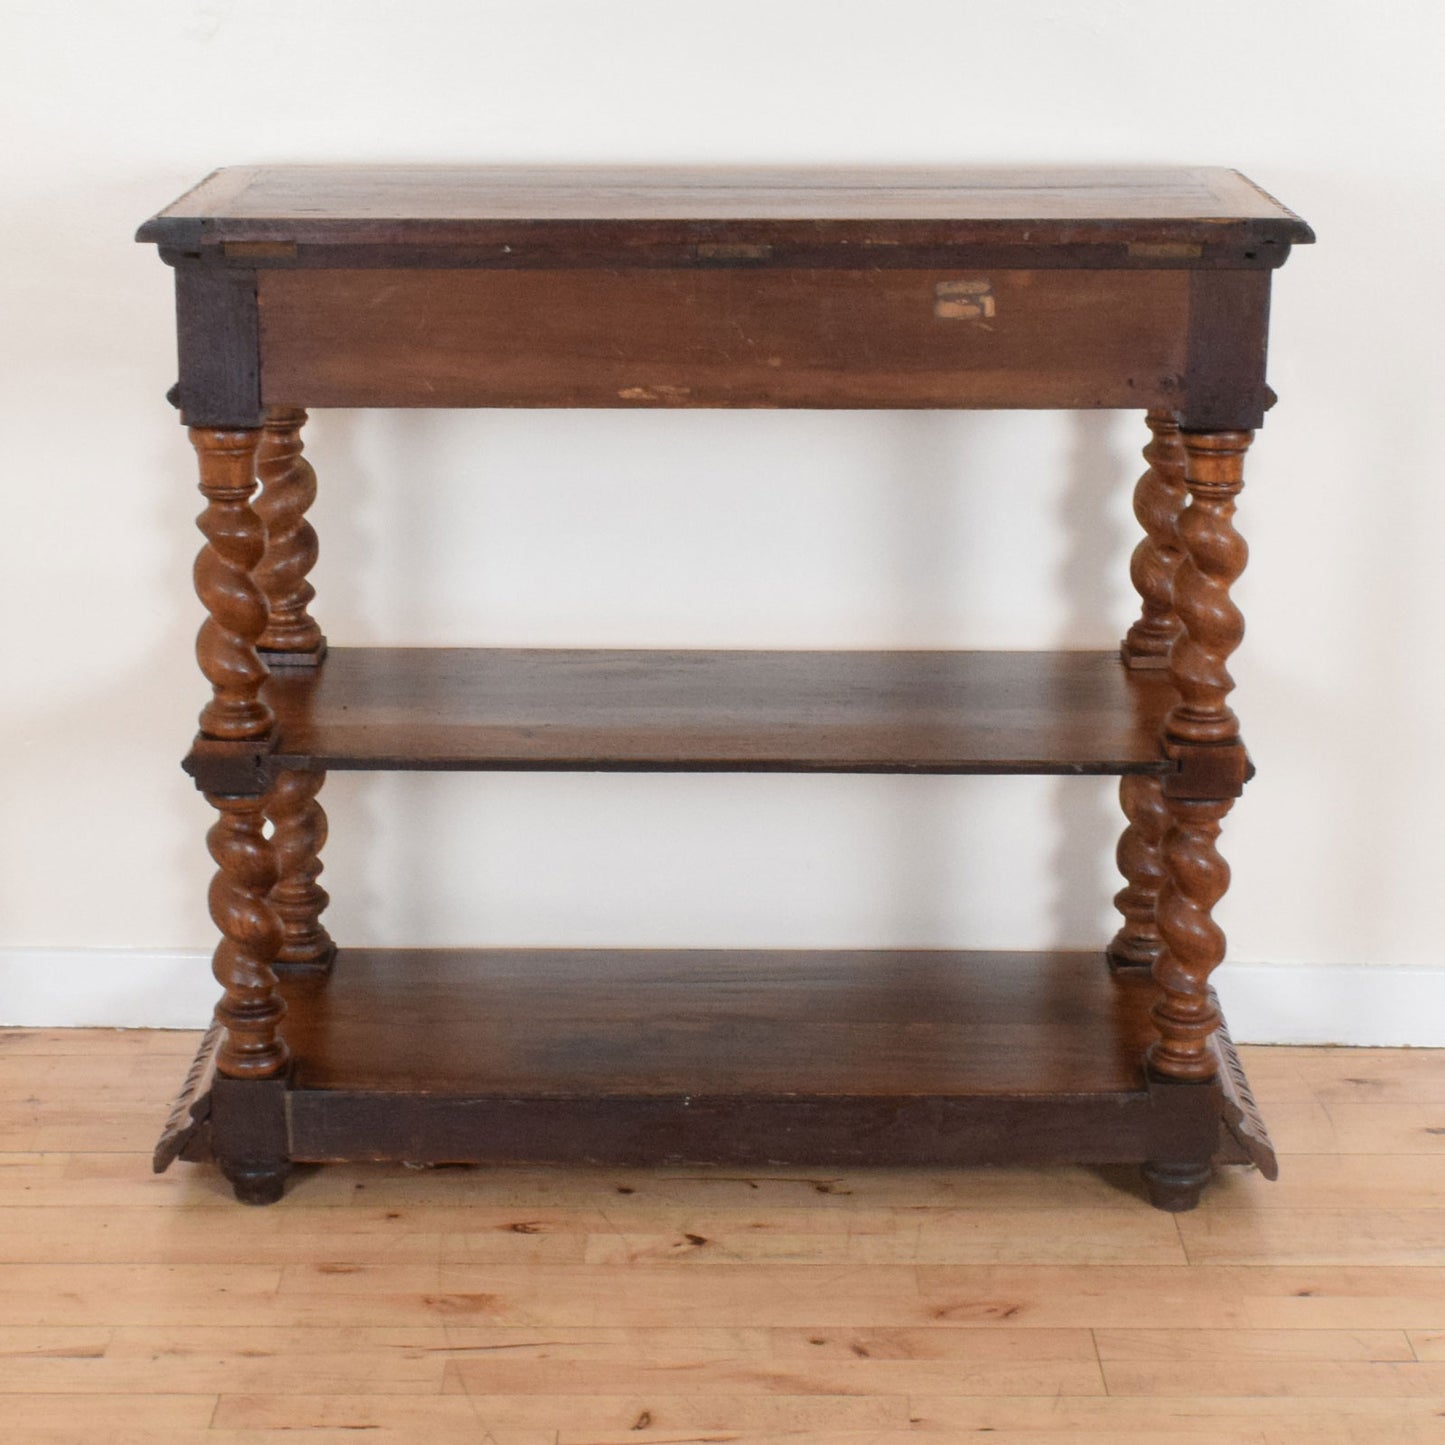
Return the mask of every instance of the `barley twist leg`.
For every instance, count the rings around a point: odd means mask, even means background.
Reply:
[[[194,570],[195,588],[208,613],[197,637],[197,660],[212,689],[212,697],[199,716],[202,736],[231,743],[267,737],[274,723],[270,707],[258,696],[268,674],[255,646],[267,624],[267,601],[252,575],[264,552],[264,527],[249,501],[255,489],[254,466],[260,430],[189,429],[200,463],[200,488],[208,504],[197,521],[206,541],[197,557]]]
[[[319,855],[327,836],[327,817],[316,797],[327,776],[320,772],[282,771],[278,775],[266,802],[266,813],[273,826],[272,845],[276,855],[278,876],[268,900],[282,923],[283,941],[276,958],[279,965],[323,968],[330,965],[336,947],[320,918],[330,899],[318,880],[323,868]]]
[[[1141,614],[1128,630],[1121,649],[1125,663],[1132,668],[1162,668],[1167,666],[1170,649],[1181,628],[1174,606],[1173,582],[1182,554],[1176,531],[1177,521],[1187,497],[1184,448],[1178,423],[1166,413],[1151,410],[1145,418],[1153,436],[1142,452],[1148,466],[1136,485],[1133,501],[1134,513],[1145,533],[1131,554],[1130,577],[1141,600]]]
[[[217,1072],[234,1079],[263,1079],[278,1075],[286,1067],[287,1049],[276,1028],[286,1009],[276,990],[277,980],[272,965],[282,944],[282,924],[267,900],[277,878],[275,853],[264,832],[264,801],[261,797],[206,794],[218,814],[206,840],[217,869],[208,894],[211,915],[222,936],[214,954],[213,971],[224,992],[215,1012],[226,1032],[217,1057]]]
[[[305,515],[318,494],[316,474],[304,456],[301,432],[308,415],[303,409],[273,407],[267,414],[255,463],[263,487],[255,508],[265,527],[265,551],[255,572],[256,580],[269,603],[269,622],[257,645],[263,650],[273,653],[272,664],[313,665],[325,650],[321,629],[307,609],[316,594],[307,577],[318,558],[318,536]]]

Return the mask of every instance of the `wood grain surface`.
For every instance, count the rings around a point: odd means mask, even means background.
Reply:
[[[319,671],[273,674],[263,694],[279,719],[278,766],[309,769],[404,768],[1117,774],[1167,771],[1157,731],[1175,696],[1163,672],[1130,672],[1114,654],[1077,652],[682,651],[648,650],[332,648]]]
[[[283,239],[383,243],[478,240],[506,234],[517,240],[551,223],[610,223],[639,232],[689,234],[688,222],[773,222],[800,234],[828,222],[839,239],[882,231],[897,240],[909,223],[949,222],[954,236],[1020,235],[1041,243],[1111,236],[1123,224],[1151,223],[1162,235],[1203,241],[1244,234],[1285,243],[1314,239],[1302,220],[1235,171],[1212,167],[990,167],[952,168],[525,167],[303,165],[234,167],[218,170],[142,226],[137,239],[172,244]]]
[[[1191,297],[1190,274],[1177,270],[589,268],[575,259],[572,269],[269,269],[258,274],[263,396],[267,402],[315,407],[625,406],[1156,408],[1178,402],[1184,394]]]
[[[1234,1445],[1435,1445],[1445,1415],[1445,1050],[1247,1049],[1244,1055],[1285,1157],[1279,1184],[1230,1169],[1193,1214],[1171,1218],[1141,1206],[1131,1172],[1057,1167],[972,1170],[434,1169],[349,1165],[299,1171],[285,1200],[270,1210],[239,1210],[214,1170],[184,1166],[153,1176],[147,1155],[167,1097],[199,1037],[185,1032],[0,1031],[0,1434],[28,1445],[417,1445],[573,1445],[724,1440],[751,1445],[961,1445],[965,1441]]]
[[[290,1005],[283,1030],[296,1060],[295,1088],[535,1096],[688,1095],[696,1107],[710,1097],[871,1097],[893,1102],[914,1097],[1143,1091],[1143,1047],[1153,1035],[1147,1014],[1155,992],[1146,978],[1114,979],[1094,953],[969,953],[944,950],[843,950],[347,949],[328,977],[287,977],[282,986]]]

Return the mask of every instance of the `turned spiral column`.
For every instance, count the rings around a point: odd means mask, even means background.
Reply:
[[[1226,663],[1243,637],[1243,617],[1229,595],[1247,560],[1247,547],[1233,526],[1235,500],[1243,484],[1243,465],[1251,432],[1183,433],[1189,501],[1177,524],[1184,556],[1174,578],[1174,598],[1182,629],[1170,652],[1170,678],[1180,697],[1164,724],[1164,748],[1180,765],[1179,773],[1167,777],[1163,788],[1170,822],[1161,847],[1165,875],[1155,913],[1163,948],[1152,969],[1162,993],[1152,1013],[1161,1037],[1150,1050],[1149,1061],[1156,1073],[1182,1082],[1213,1079],[1217,1061],[1208,1041],[1220,1021],[1209,991],[1209,976],[1225,955],[1225,937],[1211,913],[1228,887],[1229,869],[1216,847],[1220,826],[1239,789],[1228,782],[1244,775],[1238,720],[1226,701],[1234,685]]]
[[[314,667],[325,653],[324,637],[308,608],[316,594],[307,577],[319,553],[317,534],[305,516],[317,494],[316,473],[304,456],[301,435],[308,414],[301,408],[271,407],[265,419],[255,465],[262,489],[254,507],[265,528],[265,549],[254,576],[268,603],[269,621],[257,644],[271,668]],[[315,797],[325,780],[325,773],[282,772],[276,776],[266,806],[279,873],[269,901],[281,920],[284,938],[276,962],[288,966],[326,966],[336,950],[319,918],[330,899],[317,881],[322,870],[318,854],[326,839],[326,817]]]
[[[318,880],[323,868],[319,855],[327,836],[327,819],[316,797],[325,780],[325,773],[284,771],[279,774],[266,801],[266,814],[273,826],[271,842],[276,856],[277,880],[269,895],[269,903],[278,916],[284,933],[276,962],[286,965],[325,968],[335,954],[335,945],[319,918],[330,900]]]
[[[206,540],[194,564],[195,587],[208,613],[197,637],[197,660],[213,691],[200,716],[201,738],[212,747],[265,741],[272,734],[274,715],[259,694],[269,674],[255,647],[267,625],[267,601],[253,575],[266,547],[263,523],[249,502],[256,488],[255,465],[260,429],[191,428],[189,434],[199,460],[200,490],[208,503],[197,523]],[[276,857],[266,836],[263,798],[247,794],[207,791],[205,795],[218,814],[206,840],[217,869],[209,891],[210,912],[221,934],[212,969],[224,992],[215,1012],[226,1031],[217,1056],[218,1072],[233,1079],[264,1079],[280,1074],[288,1055],[276,1027],[284,1011],[271,966],[282,941],[281,923],[266,899],[276,881]]]
[[[214,694],[200,714],[200,731],[205,738],[229,742],[263,739],[273,727],[273,712],[258,695],[269,673],[255,648],[267,625],[267,601],[253,575],[266,547],[263,522],[249,503],[256,486],[254,471],[259,429],[190,428],[189,434],[199,460],[201,491],[208,504],[196,522],[206,540],[194,564],[195,589],[208,614],[199,631],[196,646],[198,663]]]
[[[1174,579],[1182,555],[1176,526],[1187,497],[1184,449],[1178,424],[1169,413],[1153,410],[1145,418],[1152,435],[1142,454],[1149,465],[1134,488],[1133,511],[1144,532],[1131,557],[1130,576],[1141,601],[1141,612],[1121,643],[1121,657],[1130,669],[1154,669],[1168,666],[1169,652],[1181,626],[1174,604]],[[1155,918],[1158,893],[1165,874],[1160,850],[1169,818],[1157,777],[1129,775],[1120,779],[1120,803],[1127,822],[1116,851],[1116,863],[1127,884],[1114,898],[1124,922],[1106,951],[1112,967],[1152,966],[1163,948]]]
[[[256,462],[262,491],[254,507],[265,528],[265,549],[254,576],[269,604],[269,622],[257,645],[263,650],[286,656],[271,659],[273,663],[310,664],[318,660],[325,646],[320,628],[307,610],[316,593],[307,578],[318,557],[318,537],[305,515],[318,493],[315,471],[303,455],[301,431],[308,417],[303,409],[274,407],[266,415]]]
[[[1151,967],[1163,949],[1156,919],[1158,894],[1165,878],[1162,847],[1170,818],[1159,777],[1152,775],[1130,774],[1120,779],[1120,801],[1127,823],[1116,850],[1116,864],[1127,885],[1115,895],[1114,902],[1124,921],[1107,949],[1107,957],[1113,967]]]
[[[1178,424],[1167,412],[1149,411],[1145,420],[1153,436],[1142,452],[1149,467],[1138,480],[1133,497],[1134,514],[1145,533],[1131,554],[1130,578],[1141,600],[1141,614],[1129,629],[1121,645],[1122,656],[1130,668],[1166,668],[1170,649],[1181,628],[1174,606],[1173,582],[1182,554],[1177,535],[1177,520],[1187,498],[1184,449]]]
[[[271,967],[282,944],[282,923],[267,900],[277,878],[276,855],[264,832],[264,800],[260,797],[206,793],[207,801],[219,812],[206,840],[217,870],[209,891],[210,913],[222,935],[213,957],[213,971],[224,992],[215,1012],[226,1031],[217,1056],[217,1071],[234,1079],[263,1079],[279,1074],[287,1062],[287,1049],[276,1028],[286,1008],[276,991],[276,976]]]
[[[1159,898],[1157,917],[1164,948],[1152,971],[1162,993],[1152,1015],[1161,1036],[1150,1051],[1149,1062],[1158,1073],[1180,1080],[1207,1080],[1216,1074],[1216,1058],[1207,1041],[1220,1022],[1208,988],[1209,975],[1223,960],[1226,943],[1224,932],[1212,918],[1212,911],[1227,889],[1231,871],[1215,845],[1233,799],[1212,801],[1176,800],[1171,803],[1171,824],[1164,843],[1163,856],[1167,876]]]

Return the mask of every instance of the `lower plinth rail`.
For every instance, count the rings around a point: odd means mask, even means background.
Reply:
[[[1202,1085],[1161,1080],[1146,1070],[1155,988],[1144,970],[1107,971],[1096,954],[884,950],[856,951],[343,949],[331,973],[289,972],[280,984],[288,1008],[280,1027],[292,1059],[284,1079],[240,1080],[215,1076],[203,1057],[193,1070],[157,1153],[157,1169],[176,1158],[217,1160],[248,1203],[278,1198],[288,1167],[305,1162],[513,1163],[878,1166],[1046,1163],[1143,1164],[1151,1201],[1167,1210],[1193,1207],[1214,1163],[1256,1163],[1272,1176],[1275,1159],[1227,1034],[1218,1034],[1219,1078]]]

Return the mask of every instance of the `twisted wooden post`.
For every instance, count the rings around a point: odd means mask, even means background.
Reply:
[[[1170,676],[1180,698],[1164,722],[1164,749],[1181,762],[1181,772],[1166,779],[1164,790],[1170,821],[1161,849],[1165,878],[1158,897],[1157,921],[1163,949],[1152,970],[1162,992],[1152,1014],[1161,1036],[1150,1050],[1149,1061],[1156,1074],[1179,1081],[1207,1081],[1215,1076],[1218,1061],[1209,1041],[1220,1020],[1209,987],[1209,976],[1224,958],[1226,937],[1211,916],[1229,883],[1229,870],[1215,844],[1237,788],[1209,797],[1198,781],[1211,757],[1229,764],[1213,776],[1243,775],[1238,720],[1226,701],[1234,685],[1226,663],[1243,637],[1243,618],[1228,594],[1247,562],[1247,547],[1233,526],[1236,497],[1243,484],[1243,461],[1253,434],[1248,432],[1184,433],[1189,504],[1179,518],[1178,533],[1185,555],[1174,578],[1174,598],[1182,629],[1170,652]]]
[[[1182,555],[1176,526],[1187,497],[1184,450],[1179,426],[1170,413],[1152,409],[1145,417],[1152,436],[1142,452],[1148,466],[1134,488],[1133,511],[1144,532],[1131,557],[1130,578],[1141,599],[1141,611],[1120,645],[1123,662],[1132,669],[1166,668],[1170,650],[1182,627],[1174,605],[1174,579]],[[1159,780],[1147,775],[1125,775],[1120,782],[1120,802],[1127,821],[1116,852],[1116,863],[1127,884],[1113,900],[1125,920],[1106,951],[1112,967],[1150,967],[1163,951],[1155,917],[1159,889],[1165,877],[1161,849],[1168,818]]]
[[[236,1079],[261,1079],[276,1076],[286,1067],[287,1049],[276,1028],[286,1008],[276,991],[276,976],[271,967],[282,944],[282,924],[267,900],[277,876],[275,852],[264,834],[264,800],[258,796],[237,796],[207,793],[207,801],[219,812],[206,840],[217,870],[209,891],[210,914],[223,936],[214,953],[213,971],[224,992],[215,1014],[226,1030],[217,1058],[217,1072]]]
[[[1184,449],[1178,424],[1170,414],[1155,410],[1147,413],[1146,422],[1153,436],[1142,452],[1148,467],[1138,481],[1133,496],[1133,511],[1145,534],[1133,551],[1130,566],[1131,580],[1141,599],[1141,612],[1121,644],[1123,660],[1131,668],[1166,668],[1170,649],[1181,628],[1172,597],[1174,579],[1182,554],[1175,527],[1187,496]]]
[[[266,802],[266,814],[273,826],[272,845],[276,855],[278,878],[268,898],[282,925],[283,939],[277,957],[278,964],[322,968],[329,965],[335,953],[335,945],[319,918],[330,899],[318,881],[323,866],[318,856],[327,838],[327,817],[316,798],[326,774],[285,770],[278,775]]]
[[[1120,800],[1127,822],[1116,851],[1116,864],[1127,885],[1115,895],[1114,902],[1125,920],[1106,951],[1112,967],[1151,967],[1163,949],[1156,919],[1157,900],[1165,875],[1161,849],[1170,818],[1159,777],[1148,774],[1128,774],[1120,779]]]
[[[308,417],[304,409],[273,407],[265,419],[256,465],[263,488],[255,508],[265,527],[265,550],[254,575],[269,604],[269,622],[257,644],[262,650],[284,655],[271,660],[292,665],[315,665],[324,651],[324,636],[307,608],[316,595],[307,578],[318,557],[318,537],[305,515],[318,493],[315,471],[302,454],[301,431]]]
[[[1221,1020],[1207,981],[1225,956],[1225,933],[1212,918],[1212,910],[1227,890],[1231,871],[1215,846],[1223,819],[1232,805],[1232,799],[1211,801],[1171,800],[1171,825],[1164,841],[1163,856],[1167,876],[1158,901],[1158,924],[1164,947],[1152,970],[1162,993],[1151,1014],[1161,1036],[1150,1051],[1149,1062],[1157,1073],[1182,1081],[1205,1081],[1214,1077],[1218,1060],[1208,1041]]]
[[[257,645],[272,667],[315,666],[325,653],[324,638],[308,607],[316,594],[307,577],[320,552],[316,532],[305,516],[317,494],[316,473],[304,456],[301,435],[308,414],[301,408],[270,407],[265,419],[255,467],[263,488],[254,508],[265,527],[265,549],[254,576],[268,602],[269,622]],[[326,839],[326,817],[316,798],[326,774],[289,771],[276,776],[266,804],[279,875],[268,900],[283,924],[283,940],[276,960],[281,965],[323,967],[329,964],[336,948],[319,919],[330,898],[317,882],[322,869],[318,854]]]
[[[209,614],[198,634],[196,647],[199,666],[212,686],[213,696],[199,715],[202,736],[223,741],[244,741],[267,737],[275,723],[270,707],[257,696],[269,673],[255,648],[267,624],[267,600],[252,575],[264,552],[264,525],[249,503],[256,486],[254,471],[260,429],[231,430],[193,427],[188,432],[199,459],[200,489],[208,504],[196,522],[206,539],[193,567],[196,591]]]

